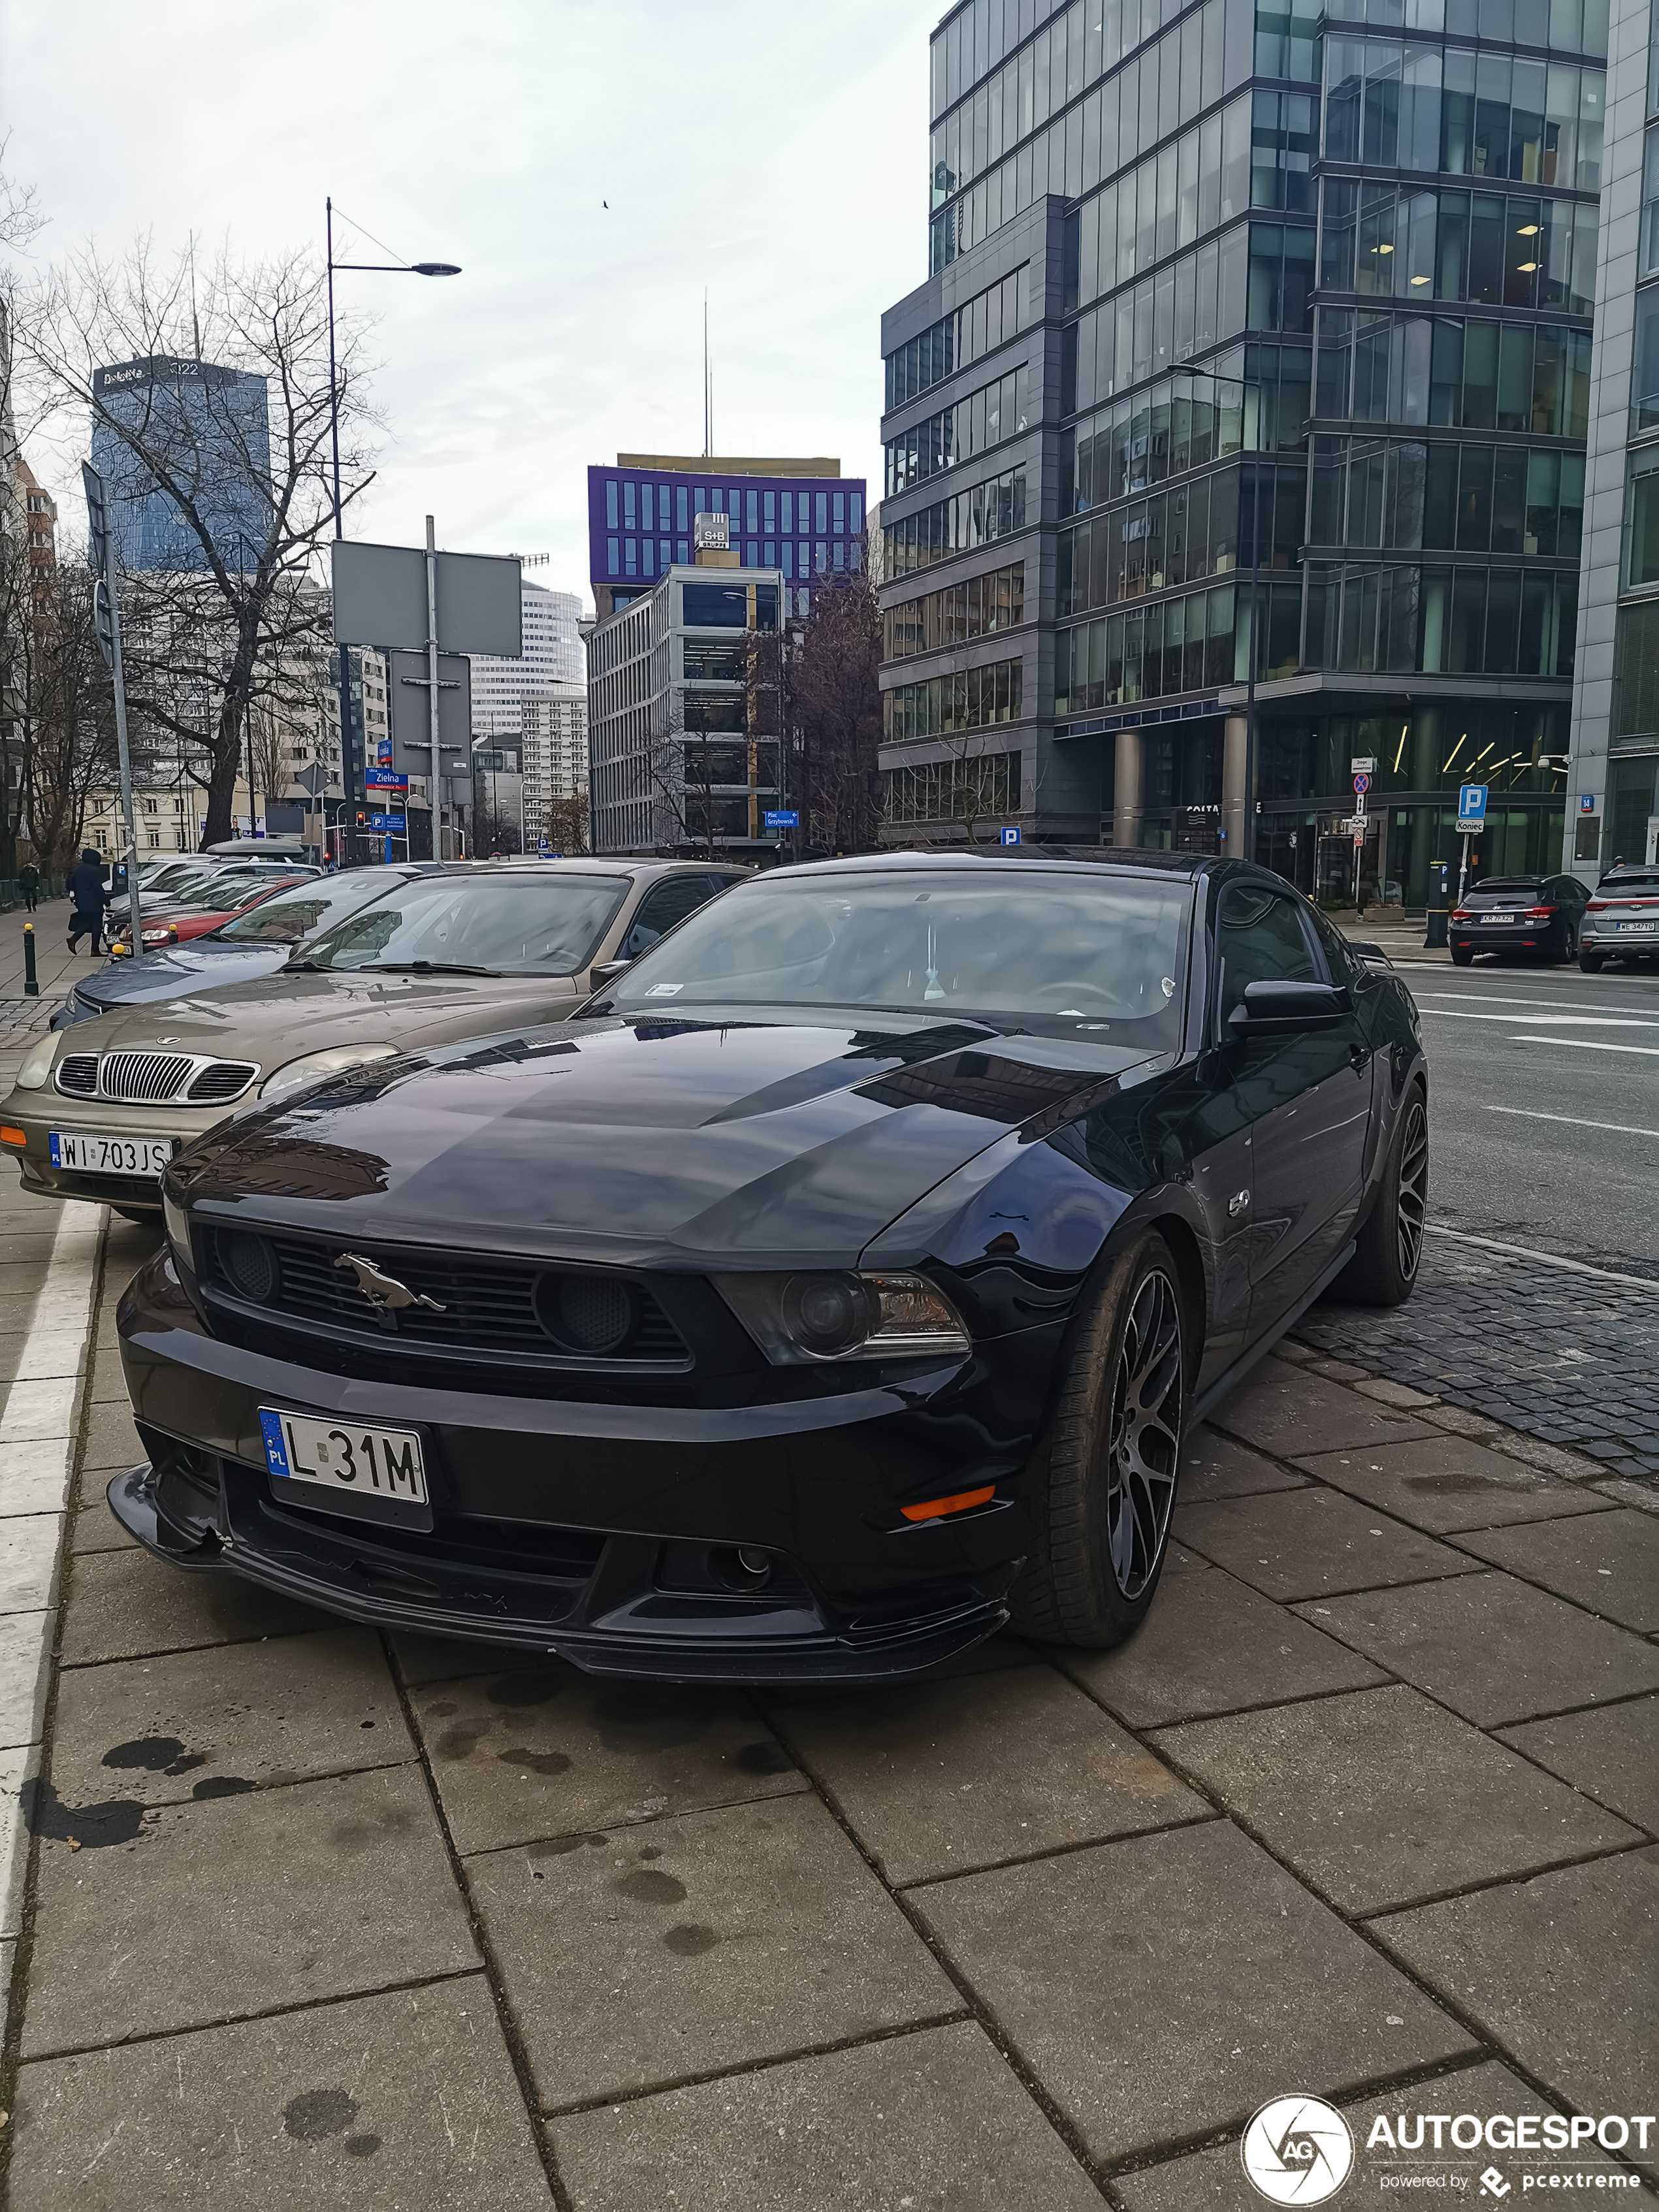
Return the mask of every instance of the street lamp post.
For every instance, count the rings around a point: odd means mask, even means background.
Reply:
[[[414,264],[358,264],[336,263],[332,250],[332,197],[325,198],[325,222],[331,418],[332,502],[335,540],[343,538],[334,281],[336,269],[354,273],[410,273],[428,277],[445,277],[462,273],[459,265],[434,260]],[[337,673],[343,766],[349,755],[349,691],[346,647],[337,644]],[[357,795],[356,786],[346,779],[346,810],[354,808]],[[441,811],[441,784],[436,795]]]

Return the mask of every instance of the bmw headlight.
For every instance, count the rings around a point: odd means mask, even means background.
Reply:
[[[397,1055],[399,1047],[388,1043],[331,1048],[300,1057],[278,1068],[262,1085],[258,1095],[262,1103],[352,1067]]]
[[[18,1087],[27,1090],[37,1090],[45,1086],[49,1080],[58,1045],[58,1035],[49,1033],[31,1048],[19,1068],[15,1079]]]
[[[712,1279],[723,1298],[773,1364],[960,1356],[972,1348],[967,1328],[947,1297],[921,1274],[850,1271],[721,1275]]]

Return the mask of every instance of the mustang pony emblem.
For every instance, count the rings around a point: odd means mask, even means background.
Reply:
[[[428,1296],[412,1291],[408,1286],[384,1273],[371,1261],[350,1253],[343,1253],[333,1264],[337,1269],[349,1268],[356,1273],[357,1287],[379,1313],[387,1313],[417,1305],[439,1313],[447,1309]]]

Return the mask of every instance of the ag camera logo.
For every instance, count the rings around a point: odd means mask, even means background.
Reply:
[[[1277,2204],[1316,2206],[1334,2195],[1347,2179],[1354,2160],[1354,2141],[1346,2119],[1334,2106],[1313,2096],[1295,2095],[1276,2098],[1261,2106],[1249,2122],[1241,2142],[1241,2158],[1246,2178],[1261,2196]]]

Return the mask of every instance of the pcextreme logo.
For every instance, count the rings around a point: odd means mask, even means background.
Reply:
[[[1334,2106],[1311,2094],[1290,2094],[1271,2099],[1253,2115],[1241,2138],[1241,2160],[1246,2178],[1257,2194],[1280,2205],[1317,2205],[1335,2196],[1352,2178],[1382,2191],[1433,2191],[1495,2206],[1538,2192],[1640,2190],[1641,2178],[1625,2166],[1607,2162],[1608,2154],[1648,2152],[1655,2143],[1655,2115],[1520,2113],[1380,2112],[1372,2120],[1360,2150],[1347,2120]],[[1515,2154],[1515,2169],[1508,2173],[1484,2158],[1493,2150]]]

